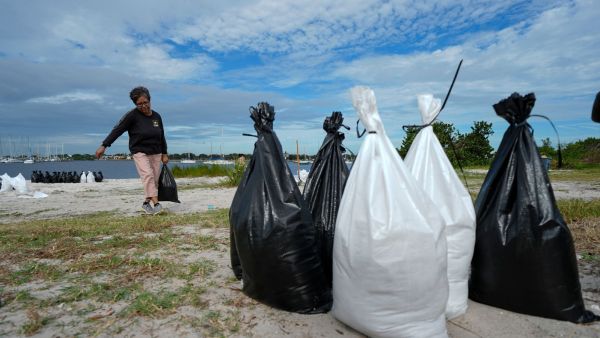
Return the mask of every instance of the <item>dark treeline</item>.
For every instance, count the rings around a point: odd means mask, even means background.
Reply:
[[[563,161],[563,167],[568,168],[576,169],[599,165],[600,163],[600,138],[589,137],[583,140],[579,140],[571,143],[561,144],[561,149]],[[542,155],[552,158],[553,165],[556,166],[556,161],[558,154],[557,145],[554,147],[550,138],[545,138],[538,146],[541,155]]]
[[[458,166],[459,162],[463,166],[489,166],[496,152],[489,142],[489,137],[493,134],[492,123],[481,121],[475,121],[468,133],[460,133],[452,123],[437,121],[432,125],[434,132],[439,140],[446,154],[454,166]],[[563,163],[563,168],[584,168],[588,166],[595,166],[600,164],[600,138],[592,137],[569,143],[561,144]],[[240,153],[224,154],[223,157],[212,154],[175,153],[169,155],[171,160],[193,159],[201,161],[219,158],[227,160],[236,160],[242,157],[248,159],[253,155]],[[541,155],[551,158],[552,167],[557,168],[557,145],[554,145],[550,138],[545,138],[537,145]],[[398,151],[403,159],[419,130],[418,127],[407,128],[405,136]],[[69,157],[74,160],[92,160],[96,157],[91,154],[74,154]],[[300,160],[312,161],[315,155],[299,154]],[[286,160],[296,161],[298,156],[294,153],[285,153]],[[356,156],[348,153],[344,155],[351,162]],[[126,158],[128,154],[113,154],[115,158]]]
[[[456,129],[453,124],[439,121],[433,124],[433,129],[443,148],[446,154],[454,166],[458,166],[459,159],[462,166],[485,166],[489,165],[494,155],[494,148],[490,145],[489,138],[493,133],[492,127],[492,123],[481,121],[475,121],[470,132],[463,134]],[[398,151],[402,158],[405,157],[415,137],[420,129],[417,127],[409,127],[406,131],[406,135]]]

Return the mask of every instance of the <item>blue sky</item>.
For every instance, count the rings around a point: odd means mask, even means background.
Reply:
[[[247,108],[265,100],[276,107],[275,129],[286,151],[295,152],[298,139],[301,152],[315,153],[323,139],[322,120],[333,111],[343,111],[347,124],[354,126],[357,116],[351,104],[349,88],[364,84],[374,89],[383,123],[393,143],[399,148],[403,137],[402,125],[420,123],[416,95],[429,92],[443,99],[460,58],[465,60],[451,98],[440,118],[465,134],[476,119],[493,123],[492,145],[496,146],[508,124],[496,116],[491,105],[515,92],[536,92],[537,102],[533,113],[546,115],[554,121],[563,142],[600,136],[600,124],[591,123],[590,112],[595,95],[600,89],[600,7],[595,0],[565,1],[372,1],[368,0],[280,1],[154,1],[18,1],[0,0],[0,153],[27,141],[35,148],[58,144],[68,153],[92,153],[123,114],[132,107],[127,93],[138,84],[150,88],[154,109],[163,115],[170,152],[219,153],[252,152],[254,139],[240,135],[253,129]],[[555,145],[556,137],[545,119],[531,120],[537,141],[549,136]],[[127,135],[123,135],[108,152],[127,152]],[[361,142],[351,130],[344,141],[355,152]]]

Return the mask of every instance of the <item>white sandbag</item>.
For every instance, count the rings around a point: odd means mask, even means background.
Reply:
[[[296,183],[305,183],[308,177],[309,173],[307,170],[303,169],[301,169],[299,173],[299,175],[293,175]]]
[[[96,183],[95,180],[93,173],[90,171],[89,170],[86,178],[87,183]]]
[[[308,178],[309,172],[307,170],[303,169],[301,169],[299,173],[299,177],[300,181],[305,182],[306,182],[307,178]]]
[[[12,180],[10,176],[6,173],[4,173],[1,177],[0,175],[0,179],[2,179],[2,184],[0,188],[0,192],[3,192],[12,191]]]
[[[86,172],[82,172],[82,174],[80,178],[80,183],[86,183],[87,181],[87,177],[85,173]]]
[[[448,252],[448,267],[449,297],[446,309],[446,317],[450,319],[466,313],[467,307],[469,270],[474,248],[475,236],[475,213],[472,199],[453,168],[431,126],[427,126],[419,131],[412,144],[405,158],[404,162],[424,190],[433,201],[436,209],[442,214],[445,223]],[[423,124],[430,124],[441,109],[441,101],[429,95],[418,95],[418,105],[422,118]]]
[[[20,172],[17,176],[11,179],[11,184],[18,194],[24,194],[28,193],[27,183],[25,178],[24,177]]]
[[[446,324],[444,314],[448,293],[448,287],[446,266],[447,252],[443,219],[431,201],[413,178],[385,133],[377,108],[373,91],[366,87],[356,87],[351,90],[353,103],[361,121],[368,131],[350,173],[340,204],[336,225],[333,253],[333,316],[359,331],[372,337],[447,337]]]

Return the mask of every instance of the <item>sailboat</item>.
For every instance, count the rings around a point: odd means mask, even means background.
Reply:
[[[196,160],[190,158],[190,156],[188,152],[188,157],[189,158],[180,160],[180,163],[185,164],[192,164],[196,163]]]
[[[22,162],[25,164],[33,164],[35,162],[32,156],[31,147],[31,145],[28,138],[28,143],[29,157]]]
[[[180,160],[180,163],[185,164],[193,164],[197,161],[191,158],[192,154],[193,153],[189,152],[187,154],[187,159],[184,159]]]
[[[204,164],[217,165],[232,165],[235,163],[233,160],[229,160],[225,159],[222,148],[222,142],[220,145],[220,156],[218,155],[214,155],[213,152],[213,143],[211,142],[210,152],[209,159],[205,161],[203,161]],[[221,128],[221,137],[223,137],[223,128]]]

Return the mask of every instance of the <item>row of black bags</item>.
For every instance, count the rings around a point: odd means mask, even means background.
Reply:
[[[95,182],[102,182],[104,177],[102,171],[94,172],[90,172],[86,175],[84,170],[80,175],[76,171],[68,172],[59,172],[55,171],[51,173],[47,171],[43,172],[38,170],[32,172],[32,174],[30,178],[32,183],[78,183],[85,182],[88,180],[92,180]]]
[[[232,269],[237,278],[243,280],[243,290],[248,296],[279,309],[302,313],[326,312],[331,306],[331,277],[332,251],[336,216],[348,171],[341,155],[343,134],[338,132],[343,120],[340,113],[335,113],[323,123],[327,135],[313,164],[303,196],[297,186],[283,155],[282,148],[273,130],[274,108],[265,102],[250,110],[257,136],[254,152],[233,200],[230,211]],[[475,249],[469,286],[469,297],[475,301],[517,312],[580,323],[593,321],[599,318],[584,308],[578,276],[577,264],[571,235],[557,207],[548,177],[544,169],[527,120],[535,101],[534,94],[523,96],[515,94],[493,106],[496,112],[510,123],[476,201],[477,224]]]

